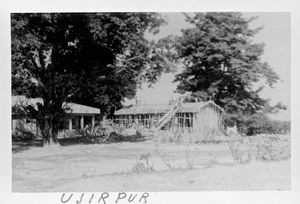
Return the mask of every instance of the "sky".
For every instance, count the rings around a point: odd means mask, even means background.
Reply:
[[[290,41],[290,14],[287,12],[268,12],[260,13],[248,12],[242,14],[246,17],[259,16],[256,20],[251,22],[250,27],[254,28],[263,26],[263,28],[253,39],[254,43],[265,43],[264,53],[261,58],[263,62],[267,62],[280,77],[280,81],[275,84],[273,88],[266,87],[261,93],[261,97],[270,99],[271,106],[279,102],[287,106],[287,110],[281,111],[275,115],[270,115],[271,118],[279,120],[290,120],[290,95],[291,91],[290,78],[290,60],[291,56]],[[152,88],[148,88],[145,83],[137,92],[137,97],[143,104],[151,104],[168,103],[169,100],[176,97],[175,91],[178,83],[173,83],[175,73],[171,73],[167,74],[163,74],[158,82]],[[181,29],[191,26],[185,22],[185,16],[181,13],[162,13],[162,15],[166,17],[168,24],[160,29],[159,33],[155,35],[147,35],[146,37],[150,40],[155,40],[172,34],[177,35],[181,35]],[[127,105],[135,102],[131,100],[126,102]]]

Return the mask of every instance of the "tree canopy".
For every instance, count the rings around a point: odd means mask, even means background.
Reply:
[[[28,107],[28,111],[36,119],[47,141],[55,137],[59,122],[63,119],[64,113],[67,107],[63,107],[64,102],[73,102],[100,108],[102,112],[108,114],[113,110],[120,107],[122,101],[125,97],[130,98],[134,96],[137,88],[141,81],[146,81],[153,84],[162,72],[168,67],[168,63],[158,51],[154,42],[149,42],[144,36],[145,32],[158,33],[159,27],[167,23],[158,13],[13,13],[11,17],[12,57],[12,95],[21,94],[30,97],[39,97],[43,99],[43,104],[38,104],[37,110],[33,107]]]
[[[227,122],[231,123],[235,122],[240,127],[256,115],[262,113],[264,114],[273,112],[280,108],[285,108],[280,103],[273,107],[269,105],[269,100],[263,98],[259,95],[265,86],[262,86],[257,89],[254,88],[257,83],[264,81],[266,86],[271,86],[279,80],[279,77],[266,62],[262,62],[261,57],[264,45],[253,43],[251,39],[263,28],[251,29],[248,24],[256,18],[246,19],[241,13],[231,12],[216,13],[211,13],[196,13],[192,16],[186,15],[186,21],[191,24],[191,27],[182,30],[182,35],[175,38],[175,41],[177,54],[176,58],[184,64],[184,71],[176,76],[175,80],[180,82],[177,88],[178,92],[191,92],[204,100],[212,100],[225,109],[227,118]]]

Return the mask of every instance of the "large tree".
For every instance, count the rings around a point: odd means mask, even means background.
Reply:
[[[176,76],[175,80],[180,82],[177,88],[179,92],[191,92],[204,100],[212,100],[225,109],[228,123],[236,123],[241,130],[246,132],[246,125],[258,115],[274,112],[279,108],[285,108],[280,104],[272,107],[267,99],[261,98],[260,93],[264,87],[263,85],[256,89],[257,84],[265,83],[265,85],[270,86],[277,82],[279,78],[269,65],[261,60],[261,56],[263,53],[264,44],[256,44],[252,42],[253,37],[262,28],[251,29],[248,24],[256,18],[246,19],[241,13],[229,12],[213,13],[196,13],[192,16],[186,15],[187,22],[191,24],[191,27],[182,30],[182,35],[176,38],[177,59],[181,60],[184,66],[184,71]]]
[[[12,94],[25,95],[31,98],[37,97],[42,98],[43,102],[37,104],[37,107],[31,106],[25,107],[26,113],[36,120],[39,127],[42,131],[42,135],[46,144],[57,143],[57,133],[59,125],[65,117],[67,107],[65,106],[66,102],[73,102],[92,106],[100,108],[102,112],[108,114],[113,110],[120,107],[122,100],[126,97],[133,97],[140,82],[145,80],[151,83],[155,82],[160,74],[168,65],[156,48],[155,43],[147,41],[144,36],[145,32],[156,33],[165,22],[163,18],[157,13],[37,13],[13,13],[11,17],[12,57]]]

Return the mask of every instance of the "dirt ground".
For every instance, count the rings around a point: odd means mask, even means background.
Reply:
[[[252,161],[246,164],[235,164],[232,158],[227,144],[196,144],[185,146],[174,144],[162,144],[158,146],[150,141],[135,143],[94,144],[90,145],[71,145],[56,149],[35,147],[12,154],[12,192],[64,192],[77,191],[83,192],[126,191],[191,191],[214,190],[290,190],[291,181],[290,170],[290,160],[267,162]],[[140,159],[143,154],[144,159]]]

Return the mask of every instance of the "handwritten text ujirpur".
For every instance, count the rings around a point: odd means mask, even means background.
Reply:
[[[121,203],[139,203],[143,204],[147,202],[149,198],[149,193],[146,192],[142,193],[124,193],[126,192],[112,193],[104,192],[102,193],[64,193],[61,195],[60,202],[64,204],[108,204],[112,203],[116,204]]]

